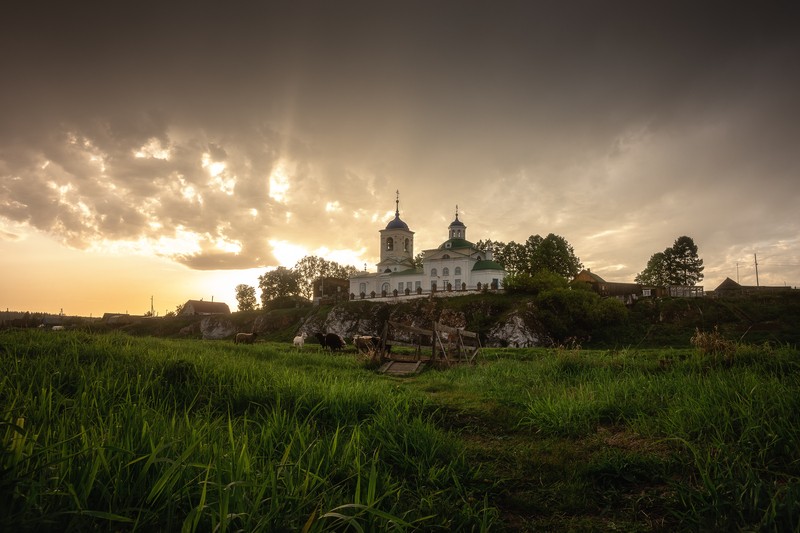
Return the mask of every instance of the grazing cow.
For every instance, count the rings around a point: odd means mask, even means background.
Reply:
[[[299,335],[294,337],[293,342],[293,346],[299,349],[303,349],[305,339],[305,335]]]
[[[323,349],[328,349],[332,352],[342,350],[346,344],[345,340],[339,335],[334,333],[329,333],[325,334],[321,333],[318,333],[315,335]]]
[[[380,347],[381,338],[376,336],[357,335],[353,339],[353,343],[359,353],[367,353],[376,351]]]
[[[234,339],[234,344],[253,344],[254,341],[257,335],[254,331],[253,333],[237,333]]]
[[[380,355],[382,338],[379,336],[370,336],[358,335],[353,338],[353,343],[359,353],[364,354],[368,354],[374,357]],[[391,353],[391,344],[386,344],[383,348],[386,354]]]

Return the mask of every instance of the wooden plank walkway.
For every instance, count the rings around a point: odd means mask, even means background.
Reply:
[[[388,361],[379,368],[378,372],[381,373],[391,375],[409,375],[419,373],[425,365],[425,361]]]

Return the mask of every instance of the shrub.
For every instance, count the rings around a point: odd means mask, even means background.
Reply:
[[[691,338],[691,344],[703,355],[710,356],[716,359],[721,357],[726,363],[730,363],[732,359],[737,347],[736,343],[728,340],[723,337],[715,326],[712,332],[704,332],[697,328],[695,329],[695,333]]]

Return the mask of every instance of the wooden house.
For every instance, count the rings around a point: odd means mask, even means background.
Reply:
[[[228,305],[222,302],[208,302],[200,300],[188,300],[183,306],[181,310],[180,316],[189,316],[210,315],[227,314],[231,313]]]

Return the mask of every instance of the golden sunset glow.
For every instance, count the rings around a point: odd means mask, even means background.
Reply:
[[[655,17],[646,2],[613,5],[522,2],[468,6],[448,1],[394,6],[338,4],[307,10],[294,3],[251,3],[207,9],[165,4],[154,17],[135,18],[122,3],[98,11],[82,3],[70,4],[42,25],[39,12],[22,1],[13,7],[31,19],[10,14],[0,40],[5,54],[0,107],[0,308],[101,314],[108,309],[138,308],[153,295],[167,309],[191,298],[225,298],[232,309],[235,280],[255,287],[259,274],[313,255],[363,270],[379,263],[380,233],[397,215],[414,231],[414,252],[439,247],[457,210],[471,237],[507,242],[553,233],[567,240],[582,263],[607,281],[632,282],[651,257],[683,234],[692,237],[706,266],[703,284],[710,291],[727,277],[754,286],[757,253],[759,284],[800,286],[800,186],[797,163],[800,76],[795,74],[800,42],[794,15],[781,6],[721,10],[701,2],[688,17],[684,6],[666,2]]]
[[[269,196],[277,202],[285,202],[290,186],[290,180],[285,167],[281,164],[274,169],[270,175],[269,180]]]
[[[309,253],[308,249],[300,245],[290,243],[290,242],[271,239],[269,243],[279,266],[292,267],[301,259]]]

